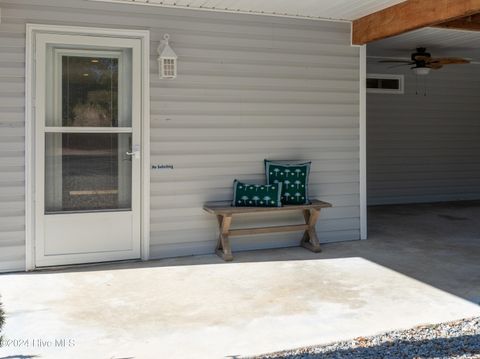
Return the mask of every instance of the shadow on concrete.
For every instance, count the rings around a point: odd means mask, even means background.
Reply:
[[[336,359],[340,358],[345,359],[352,358],[400,358],[404,359],[425,358],[443,358],[464,357],[467,355],[472,358],[480,353],[480,335],[470,335],[451,338],[439,338],[426,340],[410,341],[403,341],[405,340],[387,342],[374,346],[345,349],[326,349],[324,352],[316,354],[308,354],[304,353],[300,354],[302,358],[315,359]],[[288,359],[299,358],[299,354],[291,355],[284,353],[275,353],[267,355],[269,359]]]
[[[157,260],[146,262],[133,261],[84,265],[56,268],[51,268],[29,273],[15,273],[15,275],[36,275],[71,272],[94,271],[106,271],[138,268],[207,265],[232,265],[249,262],[315,260],[355,257],[360,257],[475,303],[480,304],[480,201],[467,201],[424,204],[374,206],[369,208],[369,240],[322,244],[322,253],[313,253],[298,247],[265,250],[234,252],[234,261],[227,264],[215,255],[203,255]]]

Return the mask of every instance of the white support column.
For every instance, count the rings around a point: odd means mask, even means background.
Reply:
[[[367,69],[366,45],[360,46],[360,63],[359,70],[360,74],[359,76],[360,80],[359,97],[359,126],[360,148],[359,150],[360,172],[360,239],[367,239],[367,174],[366,137],[366,75]]]

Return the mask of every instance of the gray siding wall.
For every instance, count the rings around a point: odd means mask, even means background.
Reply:
[[[467,65],[447,66],[424,77],[418,77],[418,95],[416,95],[416,79],[409,69],[398,68],[390,69],[386,65],[369,61],[367,69],[369,73],[388,73],[405,74],[405,95],[367,94],[367,142],[368,204],[406,203],[480,199],[480,100],[480,65]],[[424,96],[424,80],[426,80],[427,96]]]
[[[359,239],[359,174],[358,151],[359,49],[350,46],[350,25],[346,23],[311,21],[293,19],[169,9],[154,7],[98,3],[74,0],[1,0],[2,20],[0,26],[0,172],[0,270],[23,269],[25,248],[24,169],[24,80],[25,23],[35,23],[143,29],[151,30],[151,164],[172,164],[175,170],[151,171],[151,254],[153,258],[213,252],[216,234],[216,219],[202,211],[202,204],[207,201],[230,199],[233,178],[248,181],[263,181],[263,158],[312,160],[311,195],[334,203],[334,208],[325,211],[318,229],[322,241],[350,240]],[[171,35],[172,45],[179,57],[178,79],[171,81],[159,80],[156,59],[156,48],[165,31]],[[262,248],[297,244],[299,233],[251,238],[235,238],[233,249]],[[294,222],[302,218],[294,214],[282,214],[278,219],[268,216],[257,218],[263,223]],[[257,219],[245,217],[237,222],[240,227]]]

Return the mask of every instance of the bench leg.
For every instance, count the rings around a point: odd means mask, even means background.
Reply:
[[[225,261],[232,261],[233,257],[229,240],[229,231],[232,219],[232,215],[218,215],[217,218],[219,226],[219,236],[216,248],[216,254]]]
[[[321,252],[320,244],[317,236],[315,227],[320,214],[320,209],[307,209],[302,211],[304,215],[306,224],[308,225],[308,229],[304,233],[303,237],[300,243],[301,246],[311,251],[316,253]]]

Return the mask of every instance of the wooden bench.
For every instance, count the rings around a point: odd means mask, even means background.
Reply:
[[[322,208],[332,207],[332,204],[318,200],[312,200],[311,204],[303,205],[288,205],[281,207],[232,207],[230,202],[213,202],[204,204],[204,210],[217,216],[219,231],[219,236],[216,248],[216,254],[224,260],[229,261],[233,260],[229,237],[283,232],[304,231],[303,237],[300,242],[300,245],[314,252],[321,252],[319,240],[316,234],[315,226],[319,217]],[[305,224],[278,226],[262,227],[239,229],[230,229],[233,215],[241,214],[286,211],[293,211],[295,210],[302,210],[305,220]]]

